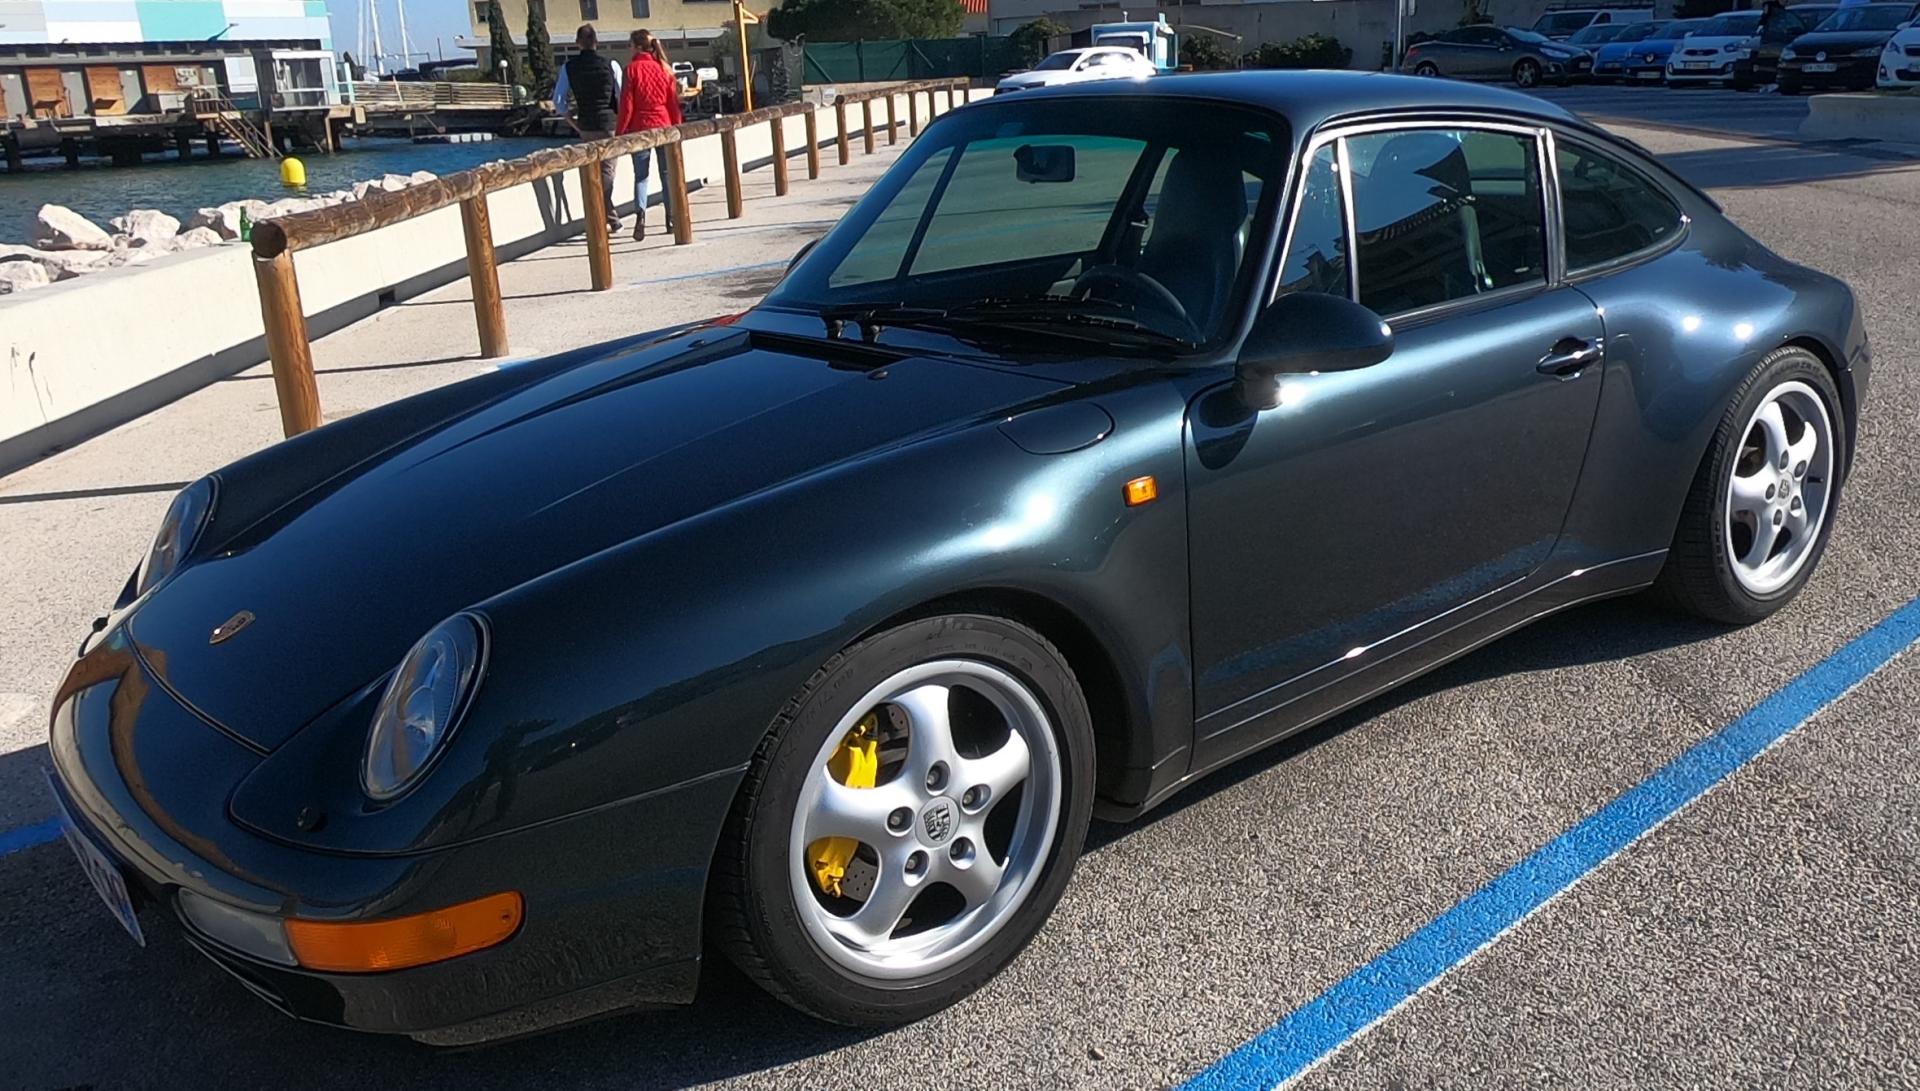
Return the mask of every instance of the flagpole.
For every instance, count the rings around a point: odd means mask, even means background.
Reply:
[[[749,60],[746,12],[742,0],[732,0],[732,7],[737,29],[740,55],[740,67],[744,112],[751,112],[753,108],[751,69]]]

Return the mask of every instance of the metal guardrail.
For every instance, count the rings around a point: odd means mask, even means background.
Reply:
[[[656,148],[666,149],[665,191],[677,246],[693,242],[682,142],[718,134],[722,145],[728,219],[741,217],[744,203],[735,133],[744,127],[770,125],[775,195],[786,195],[790,183],[784,120],[797,116],[803,118],[808,178],[819,178],[821,167],[816,104],[798,102],[540,151],[518,159],[492,163],[391,192],[369,192],[363,200],[261,221],[252,227],[253,261],[270,359],[285,435],[291,436],[319,426],[321,415],[310,345],[293,258],[294,252],[359,235],[456,204],[460,205],[481,357],[498,358],[509,350],[486,198],[489,193],[575,169],[579,174],[592,291],[612,287],[611,241],[599,171],[601,161]],[[944,78],[865,88],[839,96],[833,104],[837,125],[834,143],[840,165],[850,162],[849,106],[860,106],[863,149],[870,154],[875,148],[874,101],[884,100],[888,143],[898,139],[895,95],[907,96],[910,135],[918,136],[922,93],[931,117],[937,93],[946,93],[948,110],[971,99],[968,80]]]

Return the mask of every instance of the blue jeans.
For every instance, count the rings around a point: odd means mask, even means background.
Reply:
[[[646,151],[637,152],[632,155],[635,189],[636,214],[644,219],[651,188],[651,170],[653,163],[657,160],[663,180],[668,171],[664,147],[652,149],[651,155]],[[666,212],[667,222],[672,223],[672,210],[669,202]]]

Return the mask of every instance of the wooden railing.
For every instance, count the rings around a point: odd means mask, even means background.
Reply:
[[[356,236],[456,204],[460,206],[481,356],[490,359],[508,354],[508,339],[486,198],[489,193],[577,169],[592,290],[603,291],[612,287],[611,241],[599,171],[601,161],[656,148],[666,149],[664,188],[677,246],[694,241],[682,142],[718,134],[722,146],[728,219],[743,216],[744,202],[736,132],[762,123],[770,127],[775,194],[788,193],[789,169],[784,121],[796,116],[803,118],[808,179],[821,175],[817,113],[814,103],[797,102],[600,140],[546,149],[518,159],[492,163],[391,192],[370,192],[362,200],[260,221],[252,227],[253,259],[269,355],[285,434],[291,436],[319,426],[321,411],[293,256],[297,251]],[[884,99],[889,145],[897,140],[895,96],[907,96],[910,136],[919,134],[921,94],[932,114],[936,94],[945,93],[947,108],[969,101],[970,93],[965,79],[933,79],[869,88],[841,95],[834,103],[838,163],[850,162],[848,108],[860,106],[864,150],[874,150],[872,101]]]
[[[354,102],[365,107],[427,110],[439,107],[487,109],[506,109],[513,105],[510,89],[502,85],[489,83],[425,82],[388,81],[355,81],[351,87]]]

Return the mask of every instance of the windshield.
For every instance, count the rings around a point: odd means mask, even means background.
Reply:
[[[1754,11],[1723,14],[1710,19],[1693,33],[1701,37],[1728,37],[1752,35],[1758,31],[1761,12]]]
[[[1614,37],[1611,41],[1622,43],[1636,42],[1653,37],[1660,31],[1665,28],[1665,24],[1650,22],[1643,22],[1632,24],[1623,24],[1620,33]]]
[[[1040,332],[1085,336],[1088,324],[1197,346],[1215,339],[1250,274],[1248,258],[1266,232],[1289,153],[1280,122],[1254,112],[1210,102],[1103,96],[1094,99],[1008,100],[947,115],[928,129],[767,298],[767,305],[825,313],[852,322],[887,324],[890,312],[918,324],[1040,324]]]
[[[1820,32],[1837,31],[1887,31],[1894,30],[1911,16],[1912,9],[1905,5],[1879,5],[1875,4],[1848,7],[1837,10],[1815,29]]]
[[[1593,20],[1593,11],[1567,11],[1542,15],[1533,26],[1533,30],[1549,34],[1566,34],[1587,26]]]
[[[1081,51],[1068,51],[1049,55],[1032,68],[1036,71],[1059,70],[1069,69],[1081,55]]]
[[[1629,24],[1602,24],[1586,27],[1572,35],[1568,40],[1571,44],[1584,45],[1600,44],[1618,39]]]
[[[1683,38],[1688,35],[1699,31],[1705,24],[1705,20],[1680,20],[1662,27],[1654,36],[1652,40],[1670,40]]]
[[[1543,44],[1560,45],[1541,34],[1532,31],[1515,28],[1508,28],[1507,33],[1514,39],[1532,44]]]

